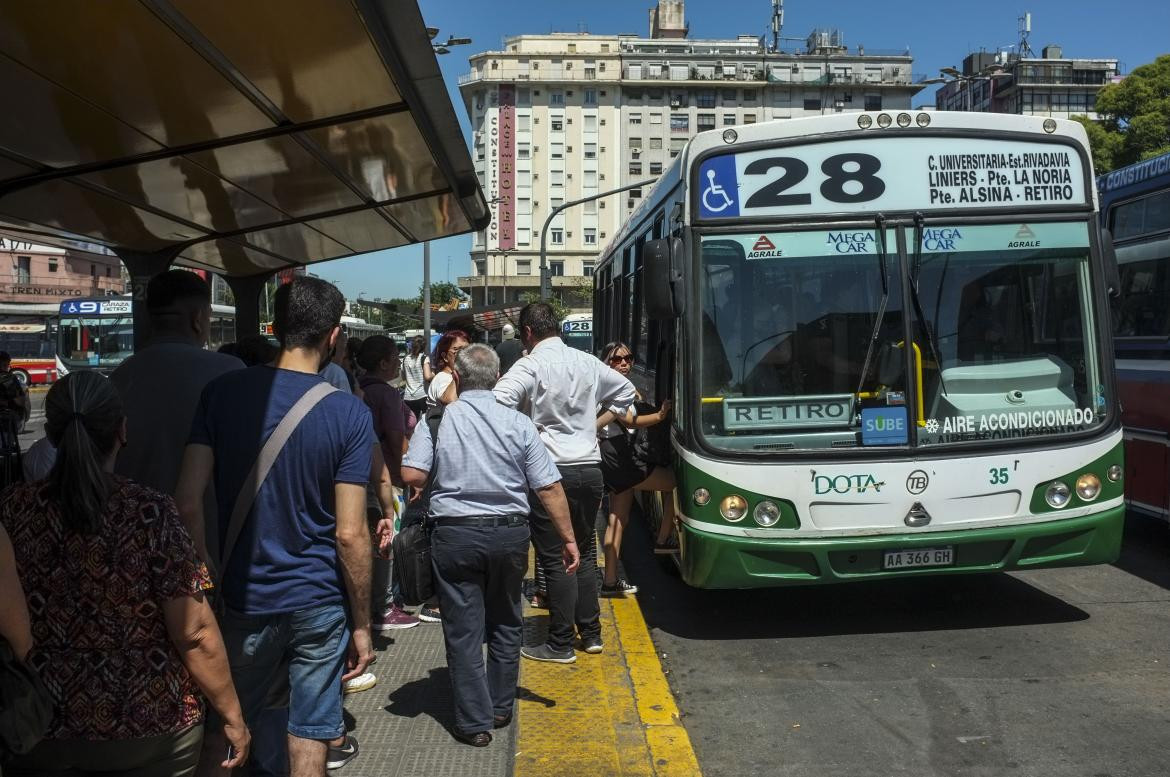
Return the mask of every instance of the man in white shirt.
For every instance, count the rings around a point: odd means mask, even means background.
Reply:
[[[498,402],[529,414],[560,473],[569,506],[576,542],[581,551],[581,565],[574,578],[566,573],[561,557],[562,542],[538,498],[528,500],[532,508],[530,527],[539,562],[547,575],[550,613],[548,643],[522,649],[522,657],[565,664],[576,661],[572,638],[576,630],[587,653],[602,652],[597,584],[596,553],[587,551],[595,546],[595,521],[604,491],[596,432],[596,419],[599,406],[623,416],[635,399],[635,390],[630,381],[589,354],[568,347],[559,339],[560,324],[549,304],[537,301],[524,307],[519,318],[520,333],[527,352],[497,383],[493,391]]]

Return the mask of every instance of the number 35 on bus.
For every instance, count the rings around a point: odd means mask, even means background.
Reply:
[[[1100,239],[1090,158],[1084,130],[1073,122],[1025,116],[906,112],[856,114],[772,122],[701,133],[691,141],[601,256],[595,276],[594,324],[601,342],[622,339],[635,348],[642,394],[654,402],[673,395],[672,435],[682,577],[693,586],[726,588],[851,581],[896,576],[977,572],[1110,562],[1118,556],[1124,511],[1121,432],[1114,390],[1106,289],[1117,286],[1116,259]]]

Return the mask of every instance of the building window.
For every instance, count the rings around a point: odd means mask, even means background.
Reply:
[[[811,98],[806,97],[803,101],[803,107],[805,111],[814,112],[819,112],[822,108],[822,102],[819,97]]]
[[[596,245],[597,241],[597,230],[594,228],[585,228],[583,231],[583,239],[585,245]]]
[[[28,285],[31,281],[31,256],[17,256],[17,284]]]
[[[596,78],[596,68],[586,67],[584,70],[584,75],[586,79],[592,79]],[[586,93],[588,102],[589,90]]]
[[[652,88],[648,90],[648,95],[651,100],[659,100],[663,99],[664,91],[660,88]]]
[[[550,170],[550,185],[555,186],[564,186],[564,177],[565,175],[564,170]]]
[[[628,143],[629,141],[629,148],[631,149],[640,150],[642,147],[642,138],[638,137],[630,137]]]
[[[671,114],[670,119],[670,128],[672,133],[689,133],[689,116],[685,114]]]
[[[583,261],[582,266],[582,272],[583,276],[588,277],[593,277],[596,263],[593,261]]]
[[[551,277],[563,277],[565,274],[565,264],[563,260],[549,261],[549,273]]]
[[[90,269],[91,274],[91,278],[95,278],[96,280],[97,275],[96,266],[95,264],[91,264]]]
[[[726,126],[734,126],[737,122],[736,115],[733,113],[727,113],[723,115],[723,124]]]
[[[632,100],[639,100],[643,99],[643,90],[639,88],[640,89],[629,89],[625,90],[625,95],[627,99]]]
[[[111,277],[111,268],[107,265],[105,273],[107,278]]]
[[[564,106],[564,93],[559,91],[550,92],[549,99],[550,105],[557,105]]]
[[[48,272],[54,273],[58,272],[58,259],[55,257],[50,257],[48,260]]]
[[[744,114],[743,120],[743,124],[752,124],[756,122],[756,114]]]
[[[630,113],[629,116],[629,125],[642,125],[642,113]]]
[[[551,120],[551,131],[555,132],[559,132],[563,131],[563,119],[555,118]]]
[[[723,100],[727,102],[735,103],[737,99],[737,89],[722,89],[721,92]]]
[[[642,166],[640,162],[631,162],[629,166],[629,175],[642,175]]]
[[[564,159],[565,145],[564,143],[555,142],[550,144],[550,159]]]
[[[650,162],[649,165],[649,173],[652,175],[661,175],[663,168],[663,164],[660,162]]]
[[[697,115],[697,120],[696,125],[699,132],[716,129],[716,121],[715,114],[711,113],[701,113]]]
[[[550,240],[553,245],[562,245],[564,241],[564,230],[559,228],[554,228],[550,230]]]
[[[476,275],[482,277],[486,275],[486,260],[475,260]]]
[[[523,160],[530,159],[531,151],[531,146],[527,143],[517,144],[517,158]]]
[[[716,103],[716,94],[714,90],[699,91],[697,97],[697,107],[702,108],[714,108]]]
[[[584,143],[584,159],[597,159],[597,143]]]
[[[593,114],[588,114],[583,117],[584,122],[583,127],[584,132],[597,132],[597,116]]]
[[[629,191],[628,196],[632,199],[638,199],[642,197],[642,193],[640,188],[636,188]]]
[[[531,260],[516,260],[516,275],[532,275],[532,264]]]
[[[650,116],[650,125],[661,125],[663,122],[663,117],[661,113],[651,113]]]
[[[597,171],[585,170],[587,171],[583,171],[583,186],[588,189],[596,188],[598,184],[598,175]]]
[[[878,111],[882,110],[882,99],[881,95],[866,95],[864,99],[866,111]]]
[[[660,150],[663,146],[663,142],[662,138],[658,137],[653,137],[649,139],[649,148],[652,150]]]
[[[743,89],[743,102],[754,102],[757,98],[757,89]]]
[[[597,105],[597,94],[596,90],[586,89],[588,90],[584,90],[584,104],[593,106]]]
[[[597,208],[598,204],[597,200],[589,200],[583,204],[584,210],[585,215],[595,215],[597,212]]]

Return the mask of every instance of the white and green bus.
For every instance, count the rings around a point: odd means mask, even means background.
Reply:
[[[692,586],[726,588],[841,582],[896,576],[1008,570],[1111,562],[1119,553],[1124,516],[1121,432],[1113,380],[1107,292],[1116,286],[1116,260],[1098,232],[1093,177],[1086,135],[1077,123],[1036,117],[960,113],[892,112],[851,114],[762,123],[702,133],[691,140],[601,256],[596,270],[594,325],[598,341],[626,340],[636,355],[635,379],[648,401],[675,398],[672,433],[682,576]]]

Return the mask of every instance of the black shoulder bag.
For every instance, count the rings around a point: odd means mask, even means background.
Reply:
[[[442,405],[427,410],[424,419],[431,436],[432,446],[432,465],[420,497],[406,507],[401,529],[392,540],[393,574],[405,603],[412,606],[423,604],[432,598],[435,592],[431,558],[430,524],[428,517],[431,493],[438,470],[437,444],[439,427],[443,413]]]
[[[18,660],[7,641],[0,637],[0,761],[9,760],[12,756],[27,753],[42,739],[51,724],[54,712],[54,703],[49,691],[36,673],[24,663]]]

